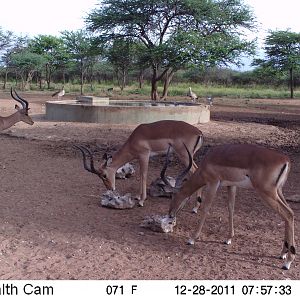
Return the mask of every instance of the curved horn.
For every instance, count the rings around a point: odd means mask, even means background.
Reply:
[[[28,101],[23,98],[19,96],[15,89],[14,90],[14,91],[16,95],[19,99],[25,103],[26,107],[27,110],[29,105],[28,102]]]
[[[16,92],[14,88],[14,90],[13,89],[11,86],[11,91],[10,91],[12,98],[21,104],[23,108],[29,109],[28,108],[28,102],[20,97]],[[13,94],[13,90],[15,93],[17,97],[16,98]]]
[[[185,143],[183,143],[186,150],[188,154],[189,158],[189,164],[186,169],[185,169],[177,176],[175,186],[177,188],[181,187],[182,183],[184,178],[190,170],[193,164],[193,160],[192,156],[187,147]]]
[[[81,152],[83,156],[83,159],[84,169],[90,172],[98,175],[101,176],[101,173],[95,169],[94,164],[93,155],[91,151],[87,147],[75,145],[72,147],[79,149]],[[90,159],[90,166],[88,166],[87,161],[87,153]]]

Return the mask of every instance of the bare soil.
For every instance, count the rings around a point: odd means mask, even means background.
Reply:
[[[98,177],[84,170],[81,157],[71,146],[77,143],[94,146],[99,144],[104,152],[107,147],[114,152],[128,137],[135,126],[107,126],[96,124],[53,122],[46,121],[44,117],[45,101],[51,98],[47,93],[24,94],[30,103],[31,113],[35,122],[32,127],[21,122],[0,134],[1,149],[0,154],[0,279],[296,279],[300,279],[299,255],[288,272],[281,270],[282,262],[279,258],[284,232],[284,223],[278,215],[262,203],[251,190],[238,190],[234,223],[236,234],[232,244],[227,246],[223,242],[227,234],[228,216],[226,201],[226,190],[220,190],[205,224],[200,240],[193,246],[186,245],[186,241],[197,225],[198,217],[191,213],[192,202],[179,214],[174,232],[166,234],[153,232],[139,226],[146,215],[167,213],[170,199],[148,197],[143,208],[137,207],[127,210],[108,209],[100,206],[100,195],[106,191]],[[293,165],[284,193],[295,213],[296,246],[300,244],[299,226],[300,222],[300,189],[299,181],[300,169],[300,100],[227,100],[217,99],[211,110],[211,123],[198,125],[205,135],[205,144],[197,155],[196,160],[200,160],[206,149],[215,144],[242,142],[261,144],[289,154]],[[138,165],[134,162],[137,172],[136,177],[117,181],[117,190],[123,194],[129,192],[134,195],[138,193]],[[0,115],[5,116],[13,112],[14,103],[7,93],[0,93]],[[155,157],[150,161],[149,183],[159,176],[163,157]],[[182,166],[174,159],[168,173],[175,175]]]

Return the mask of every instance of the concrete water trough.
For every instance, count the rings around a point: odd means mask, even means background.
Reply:
[[[148,123],[166,119],[171,120],[180,120],[192,124],[205,123],[210,121],[210,110],[209,106],[199,104],[180,102],[166,102],[119,100],[109,100],[108,98],[86,97],[81,97],[76,100],[50,101],[46,101],[46,118],[49,120],[76,122],[83,122],[107,124],[118,124],[131,125],[143,123]]]

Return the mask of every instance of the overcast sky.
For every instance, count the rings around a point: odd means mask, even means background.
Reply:
[[[68,30],[77,30],[85,27],[84,19],[91,10],[96,7],[100,0],[52,0],[48,1],[42,0],[1,0],[0,15],[0,26],[4,30],[9,30],[17,34],[29,35],[31,37],[41,34],[50,35],[59,35],[61,31]]]
[[[17,34],[26,34],[33,36],[40,34],[48,34],[57,35],[64,30],[76,30],[84,27],[84,17],[95,7],[99,0],[53,0],[49,1],[33,0],[2,0],[0,12],[0,26],[5,30],[10,30]],[[254,12],[257,17],[258,22],[261,23],[261,34],[265,34],[270,29],[284,29],[291,28],[291,31],[300,32],[300,18],[299,14],[300,0],[243,0],[248,4],[253,7]]]
[[[39,34],[54,35],[59,35],[61,31],[68,30],[77,30],[85,27],[84,19],[87,15],[100,1],[96,0],[52,0],[48,1],[38,0],[2,0],[0,11],[0,26],[4,30],[9,30],[18,35],[27,35],[33,37]],[[300,0],[244,0],[245,3],[249,4],[252,8],[259,24],[259,32],[248,38],[259,37],[259,45],[263,45],[263,40],[269,30],[283,30],[290,29],[295,32],[300,32]]]

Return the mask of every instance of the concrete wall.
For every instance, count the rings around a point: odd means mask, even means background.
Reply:
[[[191,105],[185,106],[181,105],[175,106],[153,106],[149,107],[141,106],[122,106],[112,105],[108,106],[96,105],[98,106],[80,104],[73,101],[50,101],[46,103],[46,118],[49,120],[64,121],[97,123],[110,124],[120,124],[133,125],[143,123],[148,123],[160,120],[168,119],[169,120],[181,120],[191,124],[205,123],[210,121],[210,111],[209,107],[201,105]]]

